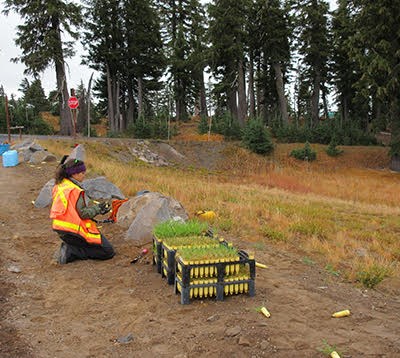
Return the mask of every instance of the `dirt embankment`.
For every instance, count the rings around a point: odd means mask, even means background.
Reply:
[[[47,209],[35,209],[31,203],[42,187],[53,175],[54,165],[50,164],[37,167],[21,164],[13,168],[0,168],[0,226],[1,276],[0,287],[1,299],[0,356],[5,357],[282,357],[325,357],[321,351],[329,345],[337,347],[344,357],[400,357],[400,302],[397,296],[377,291],[359,289],[328,274],[325,270],[305,264],[295,253],[281,252],[272,247],[256,258],[269,266],[256,272],[256,297],[241,295],[228,297],[222,303],[211,299],[193,300],[190,305],[181,305],[179,298],[155,270],[148,258],[133,265],[129,263],[140,249],[131,247],[123,240],[123,234],[117,225],[103,226],[103,232],[115,246],[117,253],[115,258],[106,262],[86,261],[60,266],[55,263],[54,254],[59,246],[59,240],[51,230]],[[353,313],[349,318],[333,319],[330,313],[347,308]],[[265,305],[272,314],[268,320],[256,310]],[[248,243],[236,241],[236,245],[245,249]],[[129,334],[128,343],[118,343],[117,339],[126,338]]]

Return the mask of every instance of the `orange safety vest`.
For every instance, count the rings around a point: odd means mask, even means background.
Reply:
[[[54,186],[52,193],[53,200],[50,212],[50,218],[53,219],[52,226],[54,230],[58,230],[65,231],[77,234],[83,237],[88,243],[95,244],[101,244],[101,235],[94,221],[90,219],[82,219],[76,209],[76,205],[80,195],[84,190],[68,179],[64,179],[60,184]]]

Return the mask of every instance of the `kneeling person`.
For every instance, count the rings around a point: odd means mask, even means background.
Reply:
[[[99,214],[105,214],[110,211],[110,206],[105,203],[88,206],[89,201],[81,184],[84,178],[86,170],[84,162],[76,159],[71,159],[63,163],[58,166],[55,177],[55,185],[53,189],[52,196],[53,200],[49,218],[53,219],[52,226],[59,236],[62,241],[58,263],[65,264],[77,260],[95,259],[104,260],[111,259],[115,254],[114,250],[111,244],[100,232],[97,227],[96,222],[92,219]]]

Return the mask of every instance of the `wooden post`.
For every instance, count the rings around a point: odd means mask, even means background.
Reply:
[[[10,121],[8,105],[8,99],[6,95],[5,98],[5,104],[6,120],[7,124],[8,140],[9,145],[11,142],[11,136]]]
[[[77,110],[75,109],[71,109],[72,113],[72,117],[73,135],[74,140],[76,140],[76,124]],[[71,88],[71,97],[74,96],[75,96],[75,89]]]

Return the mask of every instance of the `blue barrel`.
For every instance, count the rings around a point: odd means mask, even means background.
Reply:
[[[0,144],[0,155],[1,155],[5,152],[9,150],[10,146],[10,144]]]
[[[2,156],[3,167],[12,167],[17,165],[18,163],[18,154],[16,150],[10,150],[3,153]]]

